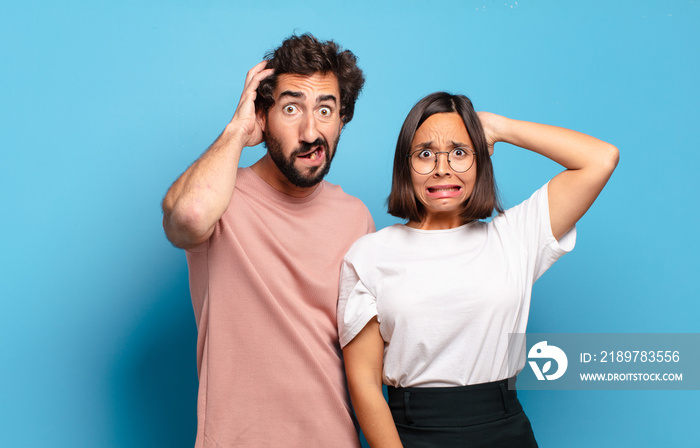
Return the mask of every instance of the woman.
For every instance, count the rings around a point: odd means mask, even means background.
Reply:
[[[506,382],[523,368],[524,358],[515,362],[507,357],[508,333],[526,333],[532,283],[559,257],[574,248],[576,223],[597,197],[619,161],[616,147],[584,134],[562,128],[513,120],[486,112],[476,113],[468,97],[440,92],[429,95],[414,106],[403,124],[396,147],[389,213],[407,220],[406,225],[395,225],[359,239],[345,257],[341,278],[338,323],[351,397],[358,420],[371,447],[528,447],[537,446],[530,424],[521,407],[514,390],[508,390]],[[550,158],[567,168],[521,204],[503,212],[498,201],[490,157],[495,142],[507,142]],[[382,396],[382,383],[388,385],[389,405]],[[499,214],[489,222],[480,221],[491,216],[495,209]]]

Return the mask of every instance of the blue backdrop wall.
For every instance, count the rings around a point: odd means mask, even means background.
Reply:
[[[357,54],[368,79],[353,121],[346,127],[329,180],[365,201],[380,228],[396,222],[385,214],[394,142],[406,113],[421,96],[438,89],[469,94],[478,109],[577,129],[618,145],[622,162],[602,195],[579,225],[578,246],[536,284],[529,330],[533,332],[700,332],[697,231],[700,154],[693,139],[699,118],[700,8],[696,1],[402,1],[398,6],[375,1],[333,2],[120,1],[53,2],[28,0],[0,6],[0,229],[4,248],[0,263],[2,310],[0,317],[0,446],[17,447],[187,447],[193,445],[196,421],[195,325],[189,297],[184,254],[167,243],[161,228],[160,201],[171,182],[213,141],[234,112],[247,70],[292,32],[312,32],[323,39],[334,39]],[[620,391],[521,392],[541,447],[694,446],[700,438],[696,406],[700,392]],[[556,165],[528,152],[502,144],[494,155],[497,177],[506,204],[515,205],[559,171]],[[248,148],[243,163],[248,165],[262,155],[262,148]]]

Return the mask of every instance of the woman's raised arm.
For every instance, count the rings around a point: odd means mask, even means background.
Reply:
[[[619,153],[615,146],[588,135],[564,128],[516,120],[486,112],[478,112],[492,153],[493,144],[500,141],[509,143],[538,153],[564,166],[566,170],[557,175],[550,181],[548,190],[550,221],[553,235],[558,239],[566,233],[588,210],[604,187],[618,163]]]

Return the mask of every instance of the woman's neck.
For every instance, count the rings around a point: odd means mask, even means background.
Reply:
[[[424,230],[445,230],[455,228],[463,225],[467,223],[464,219],[457,214],[445,214],[433,213],[425,216],[423,220],[419,222],[417,221],[409,221],[406,225],[409,227]]]

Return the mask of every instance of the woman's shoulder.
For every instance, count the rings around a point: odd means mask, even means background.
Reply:
[[[384,248],[389,248],[397,244],[404,232],[404,225],[400,224],[395,224],[381,229],[375,232],[364,235],[357,240],[354,243],[347,252],[346,259],[380,251]]]
[[[490,223],[497,224],[503,222],[508,222],[518,218],[522,218],[527,215],[538,214],[542,211],[541,209],[547,209],[548,199],[548,182],[534,192],[528,197],[517,204],[507,209],[493,218]]]

